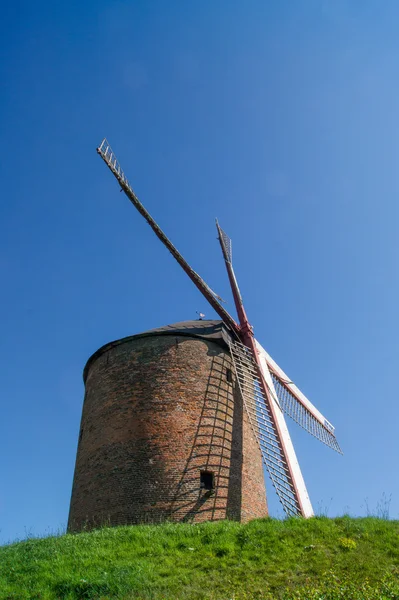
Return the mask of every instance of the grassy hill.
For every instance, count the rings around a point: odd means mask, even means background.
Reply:
[[[30,539],[0,548],[0,600],[126,598],[155,599],[274,600],[278,599],[307,600],[372,600],[399,599],[399,522],[373,518],[355,519],[345,516],[333,519],[319,517],[308,520],[292,519],[281,521],[270,519],[253,521],[245,525],[232,522],[206,523],[198,525],[180,524],[149,525],[101,529],[92,532],[41,539]]]

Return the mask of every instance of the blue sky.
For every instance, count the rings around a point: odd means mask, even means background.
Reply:
[[[331,0],[220,2],[88,2],[14,2],[3,9],[1,24],[1,151],[0,260],[2,333],[0,338],[1,444],[0,541],[61,530],[66,526],[83,394],[82,370],[89,355],[108,341],[168,323],[195,318],[197,309],[214,318],[213,312],[122,194],[94,148],[107,135],[137,194],[189,262],[220,295],[231,299],[214,227],[215,216],[233,239],[235,268],[248,313],[258,340],[335,426],[345,455],[341,458],[289,423],[309,492],[316,512],[365,514],[391,495],[390,515],[399,519],[398,438],[398,263],[399,45],[397,37],[399,6],[394,0]],[[282,514],[269,486],[272,515]]]

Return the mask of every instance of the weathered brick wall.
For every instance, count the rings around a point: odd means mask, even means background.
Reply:
[[[230,356],[218,343],[179,335],[155,335],[147,337],[126,338],[126,342],[111,347],[91,361],[86,376],[86,386],[71,502],[68,529],[75,530],[107,523],[112,525],[169,520],[184,521],[214,520],[227,518],[241,520],[265,516],[267,511],[261,455],[247,418],[237,389]],[[215,489],[212,494],[200,488],[200,470],[213,471],[215,478]],[[233,377],[228,382],[227,368]]]

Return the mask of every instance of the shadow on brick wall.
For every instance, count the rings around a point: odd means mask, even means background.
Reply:
[[[213,356],[203,404],[198,424],[190,453],[181,477],[178,483],[169,514],[170,519],[188,522],[197,521],[227,519],[240,520],[241,514],[242,428],[242,400],[232,372],[230,357],[224,353],[218,353]],[[200,471],[213,472],[215,486],[213,490],[202,489],[200,483]]]

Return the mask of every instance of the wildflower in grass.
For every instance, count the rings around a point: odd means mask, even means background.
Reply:
[[[339,539],[340,547],[345,550],[352,550],[356,549],[357,545],[355,541],[353,539],[345,537],[346,538],[341,538]]]

